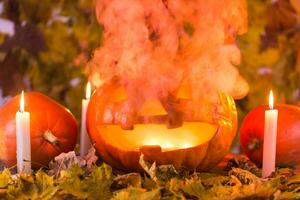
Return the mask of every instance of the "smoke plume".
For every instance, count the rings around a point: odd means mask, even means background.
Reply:
[[[97,19],[104,28],[104,38],[102,46],[95,50],[92,58],[87,67],[90,79],[94,85],[98,86],[117,77],[121,83],[131,90],[139,90],[144,96],[153,96],[166,94],[179,88],[181,84],[188,83],[192,89],[192,95],[194,99],[203,98],[214,99],[219,91],[225,92],[236,98],[243,98],[248,93],[248,84],[240,75],[235,66],[240,63],[241,55],[235,40],[237,35],[245,33],[247,29],[247,13],[245,0],[116,0],[96,0],[96,7]]]

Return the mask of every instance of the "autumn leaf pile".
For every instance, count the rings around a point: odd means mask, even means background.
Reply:
[[[187,199],[216,200],[221,199],[225,200],[244,199],[296,199],[300,198],[300,174],[296,174],[289,168],[278,169],[272,178],[266,179],[259,178],[260,174],[260,170],[251,163],[238,156],[229,160],[226,166],[225,170],[220,170],[207,173],[189,172],[183,169],[176,171],[172,165],[158,166],[143,161],[145,170],[145,173],[134,173],[124,174],[114,170],[109,166],[104,163],[89,167],[74,163],[67,169],[60,169],[58,175],[49,175],[51,170],[41,169],[36,172],[32,175],[12,175],[8,169],[3,170],[0,174],[0,199],[29,199],[33,200],[62,199],[92,199],[135,200],[148,200],[152,199],[173,200],[178,199],[182,200]]]

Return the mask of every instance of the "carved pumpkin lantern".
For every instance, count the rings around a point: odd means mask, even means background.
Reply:
[[[87,113],[87,127],[91,138],[96,148],[104,161],[116,168],[127,171],[140,171],[139,159],[142,153],[145,160],[159,164],[171,164],[178,168],[183,167],[192,170],[205,170],[210,168],[217,164],[228,151],[236,131],[237,115],[234,100],[230,96],[220,93],[216,102],[206,102],[203,100],[195,101],[191,99],[191,91],[186,85],[182,85],[176,90],[165,95],[145,98],[142,94],[133,95],[129,88],[117,81],[112,81],[105,84],[97,90],[91,98]]]
[[[241,54],[236,44],[235,39],[237,35],[245,33],[247,29],[247,9],[245,0],[230,1],[204,0],[187,1],[181,0],[176,1],[166,0],[121,0],[96,0],[96,13],[98,22],[103,26],[103,44],[94,51],[92,58],[86,67],[90,82],[98,89],[91,99],[87,113],[87,128],[90,136],[103,160],[116,168],[128,171],[137,171],[141,169],[139,165],[139,158],[143,154],[145,160],[159,164],[173,164],[176,168],[185,167],[191,170],[205,170],[211,168],[220,161],[229,149],[236,132],[237,115],[233,98],[239,99],[246,95],[249,88],[247,83],[241,76],[235,66],[240,63]],[[219,93],[220,90],[227,94]]]

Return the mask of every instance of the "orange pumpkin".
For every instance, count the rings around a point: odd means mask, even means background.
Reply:
[[[116,168],[126,171],[140,171],[139,158],[144,153],[144,159],[150,162],[155,162],[160,165],[165,164],[172,164],[177,168],[184,167],[191,170],[206,170],[216,165],[228,151],[236,132],[237,114],[234,100],[229,96],[220,93],[218,103],[210,103],[202,101],[196,102],[190,99],[190,91],[184,87],[163,97],[156,98],[154,97],[138,100],[139,95],[128,95],[128,89],[124,86],[113,80],[112,82],[104,85],[98,89],[91,98],[87,113],[87,127],[90,137],[99,153],[104,161]]]
[[[278,111],[277,137],[276,152],[276,165],[283,167],[289,166],[290,167],[295,167],[296,165],[300,165],[300,148],[299,144],[300,140],[300,108],[297,106],[282,104],[276,104],[275,107]],[[240,143],[242,148],[247,156],[259,166],[262,164],[263,147],[264,131],[265,111],[269,109],[269,106],[263,105],[265,106],[259,106],[250,111],[244,119],[240,129]]]
[[[73,150],[76,144],[77,132],[77,124],[75,119],[69,110],[43,94],[36,92],[25,93],[25,111],[30,112],[30,124],[31,146],[31,152],[32,164],[34,168],[39,168],[42,166],[47,166],[50,160],[61,153]],[[0,167],[7,166],[5,167],[10,167],[16,164],[16,132],[15,119],[16,113],[19,109],[20,101],[20,94],[10,100],[0,108]]]

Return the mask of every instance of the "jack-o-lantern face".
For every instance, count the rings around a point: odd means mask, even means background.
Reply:
[[[216,104],[203,101],[196,101],[191,100],[191,92],[188,87],[182,86],[173,94],[170,93],[167,97],[159,98],[152,97],[141,100],[128,94],[125,86],[119,84],[114,82],[97,89],[96,93],[91,98],[87,114],[87,126],[89,134],[99,153],[105,161],[114,167],[120,169],[127,171],[138,171],[141,169],[138,162],[141,154],[144,154],[145,159],[152,162],[156,161],[157,164],[173,164],[176,168],[183,167],[193,170],[195,169],[202,170],[208,169],[218,163],[228,151],[236,131],[236,110],[234,102],[232,98],[223,94],[219,95],[219,100]]]

